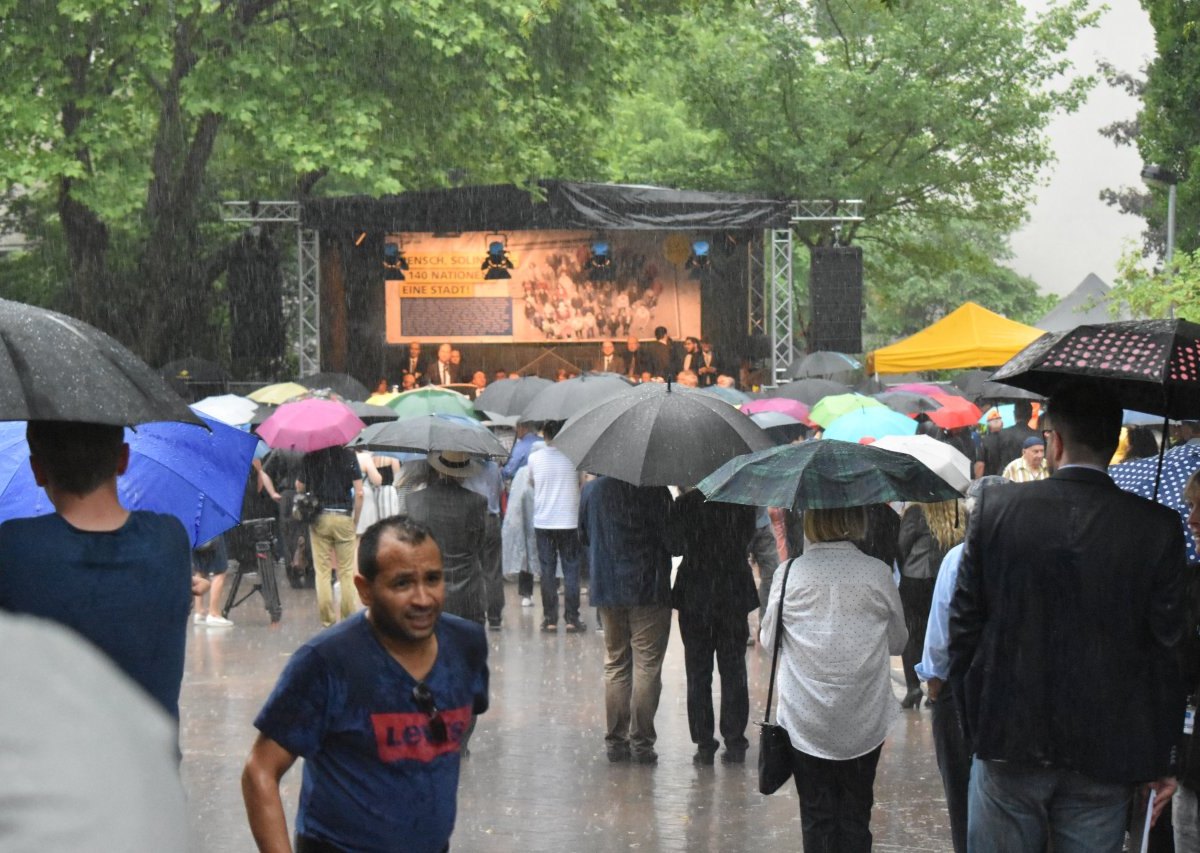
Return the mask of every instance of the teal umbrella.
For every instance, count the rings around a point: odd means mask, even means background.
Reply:
[[[839,417],[825,429],[823,438],[852,442],[856,442],[864,438],[881,438],[887,436],[910,436],[916,433],[917,425],[914,419],[882,407],[859,410]]]
[[[800,444],[789,444],[740,456],[730,460],[700,482],[697,487],[711,500],[751,505],[801,509],[864,506],[898,500],[926,502],[937,502],[961,496],[948,483],[912,456],[855,443],[824,439]]]
[[[399,419],[435,414],[443,414],[458,415],[478,419],[479,415],[475,410],[471,401],[465,396],[457,392],[433,386],[403,392],[385,404],[395,411]]]

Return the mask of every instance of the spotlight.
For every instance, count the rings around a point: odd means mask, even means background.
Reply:
[[[384,244],[384,254],[383,265],[388,274],[389,280],[407,280],[404,271],[408,270],[409,265],[399,244],[389,242]]]
[[[691,270],[691,278],[700,278],[702,273],[708,271],[710,264],[710,246],[708,242],[703,240],[697,240],[692,243],[692,250],[690,255],[685,264],[685,268]]]
[[[506,251],[505,244],[498,240],[488,243],[488,252],[481,266],[481,270],[485,271],[484,280],[511,279],[510,271],[514,266]]]
[[[591,281],[614,281],[615,273],[608,242],[602,241],[597,241],[592,244],[591,254],[585,265],[588,276]]]

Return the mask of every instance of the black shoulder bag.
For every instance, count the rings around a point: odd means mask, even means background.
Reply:
[[[783,620],[783,607],[788,577],[793,560],[788,560],[785,565],[777,613],[772,664],[767,699],[763,721],[758,724],[760,728],[758,765],[760,794],[771,795],[793,776],[792,748],[787,731],[777,723],[771,724],[769,720],[772,704],[774,687],[784,631]]]

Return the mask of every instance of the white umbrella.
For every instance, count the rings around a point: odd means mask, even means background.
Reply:
[[[231,425],[241,425],[250,423],[258,409],[258,404],[249,398],[232,394],[226,394],[207,397],[193,404],[192,409],[198,413]]]
[[[907,436],[886,436],[875,441],[872,446],[905,454],[918,460],[959,492],[964,492],[971,481],[970,460],[955,448],[950,445],[927,436],[918,434]]]

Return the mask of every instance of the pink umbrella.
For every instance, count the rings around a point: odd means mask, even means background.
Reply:
[[[789,416],[802,423],[813,425],[809,420],[810,407],[806,404],[797,400],[781,397],[776,397],[753,400],[742,405],[741,410],[748,415],[769,411],[779,412]]]
[[[349,407],[339,402],[317,398],[312,398],[281,405],[257,430],[260,437],[271,447],[308,452],[345,444],[354,438],[364,429],[365,425]]]
[[[930,396],[945,395],[945,389],[936,385],[925,383],[917,383],[906,383],[888,387],[886,391],[905,391]]]

